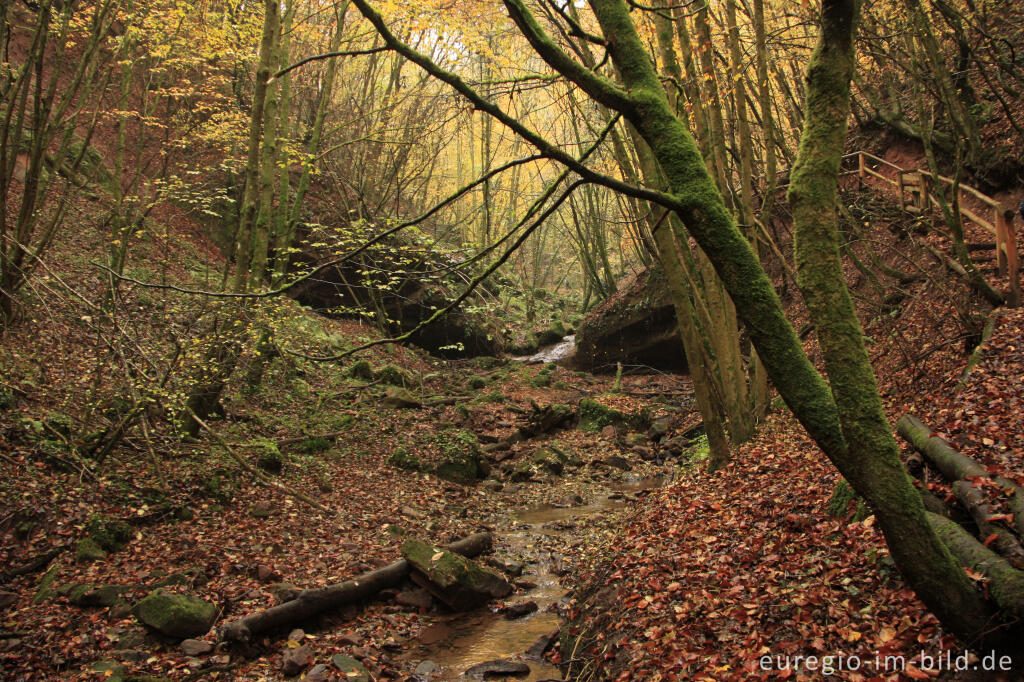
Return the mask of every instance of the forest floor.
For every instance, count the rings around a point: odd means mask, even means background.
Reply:
[[[501,359],[442,361],[405,348],[376,348],[363,354],[370,371],[361,377],[354,364],[314,363],[285,354],[269,361],[258,385],[230,385],[224,418],[190,442],[169,431],[129,434],[102,464],[75,458],[65,446],[80,429],[80,415],[112,407],[89,389],[112,379],[97,358],[108,351],[72,299],[52,291],[88,286],[83,275],[41,279],[42,313],[24,320],[1,341],[0,457],[8,474],[0,484],[0,677],[13,680],[284,679],[302,649],[301,679],[359,679],[343,672],[349,655],[375,679],[454,679],[475,663],[522,653],[563,616],[570,621],[564,633],[589,632],[581,647],[549,651],[549,664],[534,662],[530,679],[556,679],[552,662],[585,661],[579,680],[819,679],[825,656],[841,680],[949,678],[928,662],[959,648],[900,580],[871,516],[858,515],[855,500],[833,517],[827,508],[839,477],[778,401],[754,441],[736,449],[734,462],[713,475],[705,472],[687,378],[656,373],[613,378]],[[890,420],[912,413],[989,469],[1024,483],[1024,312],[1001,309],[966,382],[965,316],[975,327],[985,316],[937,264],[919,262],[930,278],[903,287],[895,307],[866,294],[862,275],[850,270]],[[257,638],[243,656],[208,632],[207,646],[158,637],[139,624],[129,606],[159,586],[215,604],[218,627],[273,605],[296,590],[334,585],[399,558],[397,529],[437,545],[486,529],[494,533],[497,559],[525,564],[515,595],[468,616],[450,614],[410,586],[384,591],[375,598]],[[468,487],[427,474],[468,431],[486,449],[525,426],[537,407],[559,404],[576,411],[573,421],[487,454],[490,481]],[[881,212],[872,234],[900,268],[909,232]],[[357,323],[305,319],[314,336],[356,344],[374,333]],[[625,415],[617,424],[579,428],[579,405],[588,397]],[[423,406],[398,410],[382,404],[387,384],[406,384]],[[79,543],[106,525],[107,552],[86,562]],[[258,484],[223,447],[224,441],[251,466],[269,463],[271,487]],[[506,621],[499,610],[528,599],[542,608],[520,620]],[[136,314],[165,307],[157,294],[132,293]],[[557,467],[533,458],[551,445],[568,457]],[[784,669],[785,656],[804,656],[803,670]],[[800,329],[804,313],[792,302],[791,319]],[[92,586],[114,586],[102,603]],[[949,491],[937,480],[927,483],[940,498]],[[277,483],[308,497],[312,505],[276,487]],[[168,279],[186,275],[172,266]],[[52,561],[29,565],[57,551]],[[815,358],[813,334],[805,342]]]

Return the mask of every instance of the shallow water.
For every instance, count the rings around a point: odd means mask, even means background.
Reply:
[[[612,485],[589,504],[571,507],[543,504],[510,514],[513,529],[495,532],[495,544],[500,554],[525,562],[528,567],[521,578],[536,583],[537,587],[511,597],[508,602],[533,601],[539,606],[537,611],[523,618],[507,621],[502,614],[484,610],[463,614],[446,615],[421,632],[406,656],[420,660],[431,660],[441,667],[431,680],[463,680],[462,672],[478,663],[507,658],[522,660],[530,665],[531,675],[517,679],[536,682],[562,679],[561,671],[546,662],[524,660],[522,656],[540,637],[558,628],[561,623],[553,608],[567,593],[551,569],[555,561],[549,547],[558,543],[559,536],[571,534],[573,528],[559,528],[561,524],[585,523],[586,517],[623,508],[627,501],[608,497],[613,492],[625,494],[658,488],[665,482],[659,477]]]

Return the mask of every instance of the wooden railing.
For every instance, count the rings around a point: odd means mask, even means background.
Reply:
[[[974,188],[941,175],[935,176],[927,170],[917,169],[907,170],[867,152],[857,151],[842,158],[857,158],[857,169],[846,174],[856,173],[861,179],[872,176],[896,188],[898,203],[902,209],[908,209],[908,195],[910,195],[910,205],[922,212],[934,206],[940,208],[942,203],[933,193],[933,184],[935,179],[952,190],[955,185],[959,191],[973,196],[992,211],[992,221],[987,220],[964,206],[961,201],[956,202],[961,216],[991,233],[995,238],[999,272],[1001,276],[1009,276],[1011,291],[1010,305],[1020,305],[1021,295],[1019,272],[1020,267],[1014,222],[1015,212]],[[880,164],[895,170],[895,181],[876,170]],[[869,162],[873,162],[876,166],[872,168]]]

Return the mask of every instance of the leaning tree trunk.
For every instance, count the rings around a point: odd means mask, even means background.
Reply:
[[[860,324],[845,284],[840,253],[836,197],[840,163],[845,143],[850,105],[850,84],[855,68],[854,40],[860,0],[823,0],[820,37],[808,68],[804,126],[789,193],[793,214],[798,283],[816,328],[846,445],[843,452],[834,458],[838,468],[874,511],[896,565],[918,595],[940,619],[968,641],[982,638],[990,624],[991,610],[926,519],[924,506],[899,459],[897,446],[884,412]]]

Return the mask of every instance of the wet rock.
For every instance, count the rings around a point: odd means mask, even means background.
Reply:
[[[651,448],[643,446],[634,446],[632,449],[633,452],[639,456],[642,460],[646,461],[650,461],[654,459],[654,454]]]
[[[472,609],[491,599],[504,597],[512,592],[512,586],[498,574],[482,567],[457,554],[442,550],[415,539],[411,539],[402,544],[402,553],[415,570],[412,577],[441,601],[454,610],[458,611]]]
[[[194,597],[178,594],[173,594],[158,590],[140,601],[133,610],[134,615],[146,626],[162,634],[183,639],[205,635],[209,630],[217,618],[217,609],[215,605]]]
[[[679,335],[674,308],[665,276],[660,268],[649,268],[620,283],[619,292],[592,310],[578,326],[576,341],[576,365],[584,369],[613,369],[617,362],[630,365],[642,364],[664,370],[686,370],[685,357]]]
[[[631,433],[626,436],[626,446],[633,447],[642,446],[646,444],[648,439],[645,435],[638,433]]]
[[[296,628],[291,631],[287,637],[287,641],[301,642],[306,636],[306,633],[301,628]]]
[[[527,660],[542,660],[545,653],[552,645],[558,637],[561,629],[556,627],[551,631],[541,636],[537,640],[528,650],[524,655]]]
[[[530,674],[530,666],[521,662],[505,659],[486,662],[474,666],[466,670],[464,673],[467,678],[475,680],[481,680],[503,676],[524,677]]]
[[[364,665],[353,657],[342,654],[337,654],[332,657],[332,662],[341,674],[342,678],[350,682],[370,682],[370,674]]]
[[[416,666],[414,673],[421,678],[428,680],[440,672],[440,666],[432,660],[425,660]]]
[[[521,562],[512,560],[508,560],[493,556],[488,559],[488,565],[510,576],[517,577],[521,575],[525,569],[525,565]]]
[[[505,607],[502,611],[505,618],[509,620],[520,618],[535,612],[539,609],[535,601],[523,601]]]
[[[529,591],[537,588],[538,584],[535,582],[527,579],[521,579],[514,582],[515,587],[520,590]]]
[[[214,648],[213,644],[202,640],[189,638],[182,641],[180,645],[180,650],[187,656],[194,657],[204,655],[212,652]]]
[[[300,646],[286,651],[283,657],[281,668],[282,673],[286,676],[295,676],[314,663],[314,657],[313,650],[308,646]]]
[[[395,600],[398,604],[424,610],[429,609],[432,605],[432,596],[424,589],[417,589],[400,592],[396,595]]]

